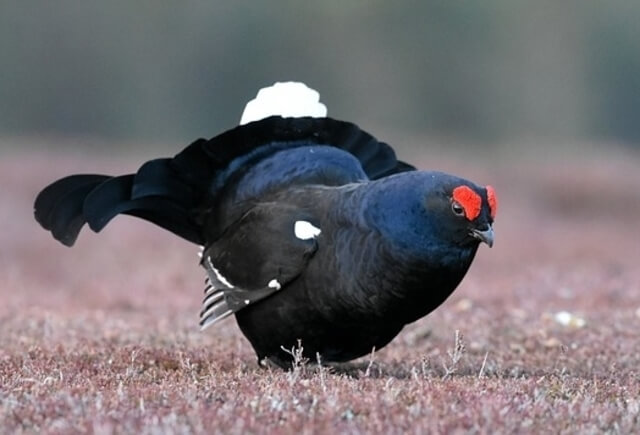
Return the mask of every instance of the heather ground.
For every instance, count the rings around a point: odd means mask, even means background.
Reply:
[[[32,220],[32,202],[37,191],[52,179],[74,172],[126,172],[156,153],[127,157],[82,157],[72,151],[1,151],[0,160],[0,432],[192,433],[340,432],[345,433],[564,433],[640,433],[640,267],[639,219],[640,157],[623,151],[581,158],[568,154],[542,160],[511,156],[504,160],[425,156],[421,166],[449,171],[495,186],[500,200],[494,249],[481,248],[471,270],[455,294],[438,310],[407,328],[385,349],[351,364],[322,369],[304,365],[290,373],[259,369],[250,347],[231,318],[202,334],[196,328],[204,274],[197,264],[196,247],[130,217],[118,218],[99,236],[84,230],[73,250],[61,246]]]

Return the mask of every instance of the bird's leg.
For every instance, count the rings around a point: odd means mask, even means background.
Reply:
[[[260,357],[259,355],[258,360],[258,365],[262,368],[268,370],[272,370],[276,369],[281,370],[291,370],[292,366],[291,361],[285,361],[281,359],[276,357],[270,356]]]

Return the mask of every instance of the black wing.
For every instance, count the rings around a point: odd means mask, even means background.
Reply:
[[[281,203],[271,202],[259,204],[251,209],[203,252],[202,263],[208,274],[207,285],[200,318],[200,323],[202,330],[220,320],[283,289],[303,272],[318,246],[315,237],[299,238],[295,232],[296,224],[301,222],[313,228],[318,224],[308,212],[296,206]]]

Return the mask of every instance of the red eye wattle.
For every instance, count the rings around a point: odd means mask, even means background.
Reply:
[[[489,186],[486,186],[487,195],[487,199],[489,204],[490,210],[490,214],[493,220],[494,219],[495,219],[498,203],[496,194],[494,189],[492,186],[488,185]]]
[[[468,220],[472,221],[478,217],[481,210],[482,200],[480,196],[473,190],[469,187],[464,185],[456,187],[453,191],[453,199],[464,208],[465,215]]]

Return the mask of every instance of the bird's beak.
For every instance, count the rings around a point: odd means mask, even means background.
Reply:
[[[492,247],[494,242],[494,234],[493,229],[490,224],[486,230],[473,229],[470,234],[475,238],[485,243],[490,247]]]

